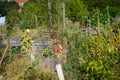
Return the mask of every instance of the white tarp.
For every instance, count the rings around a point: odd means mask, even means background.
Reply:
[[[5,24],[5,19],[6,21],[5,16],[2,17],[0,17],[0,26],[4,26]]]

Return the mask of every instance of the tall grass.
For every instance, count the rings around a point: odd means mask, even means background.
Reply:
[[[118,80],[120,75],[120,69],[119,71],[120,63],[119,65],[120,54],[118,51],[118,49],[120,45],[120,31],[117,32],[119,33],[113,33],[112,30],[112,26],[109,20],[109,12],[108,15],[108,19],[107,24],[103,25],[107,27],[107,28],[102,27],[102,32],[97,35],[85,35],[81,34],[81,33],[78,27],[72,26],[67,27],[67,28],[63,34],[65,35],[63,37],[67,38],[68,49],[69,49],[68,55],[68,59],[66,64],[64,64],[64,69],[68,77],[70,78],[66,77],[70,80],[75,80],[88,79],[92,80],[91,79],[95,80],[99,79],[104,80],[112,80],[116,79]],[[98,27],[100,27],[100,23],[98,19]],[[79,31],[77,31],[78,29]],[[99,20],[99,17],[98,18]]]

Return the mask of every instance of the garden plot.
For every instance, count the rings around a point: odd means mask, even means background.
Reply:
[[[42,67],[41,66],[46,70],[48,70],[54,72],[56,69],[56,64],[61,63],[63,61],[67,60],[67,53],[66,55],[67,51],[67,48],[64,48],[63,50],[63,54],[61,54],[58,58],[56,55],[52,47],[52,43],[50,39],[50,32],[45,30],[42,30],[41,32],[41,36],[38,37],[31,41],[31,50],[28,52],[34,54],[36,56],[36,60],[38,55],[39,57],[39,54],[43,53],[45,50],[45,54],[46,52],[47,53],[51,52],[52,54],[51,53],[48,57],[48,54],[46,58],[46,55],[46,54],[45,55],[45,56],[41,57],[39,60],[39,64],[37,65],[41,65],[38,67]],[[11,47],[19,47],[22,40],[20,37],[11,37],[13,38],[9,38],[9,43]]]

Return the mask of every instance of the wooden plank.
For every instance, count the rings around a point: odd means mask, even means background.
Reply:
[[[56,69],[58,74],[59,80],[65,80],[63,73],[61,64],[57,64],[56,67]]]

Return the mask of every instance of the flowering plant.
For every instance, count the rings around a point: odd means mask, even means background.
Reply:
[[[22,49],[23,52],[28,53],[29,53],[29,52],[31,48],[32,42],[32,38],[30,34],[30,30],[28,29],[24,31],[20,45],[21,45]]]

